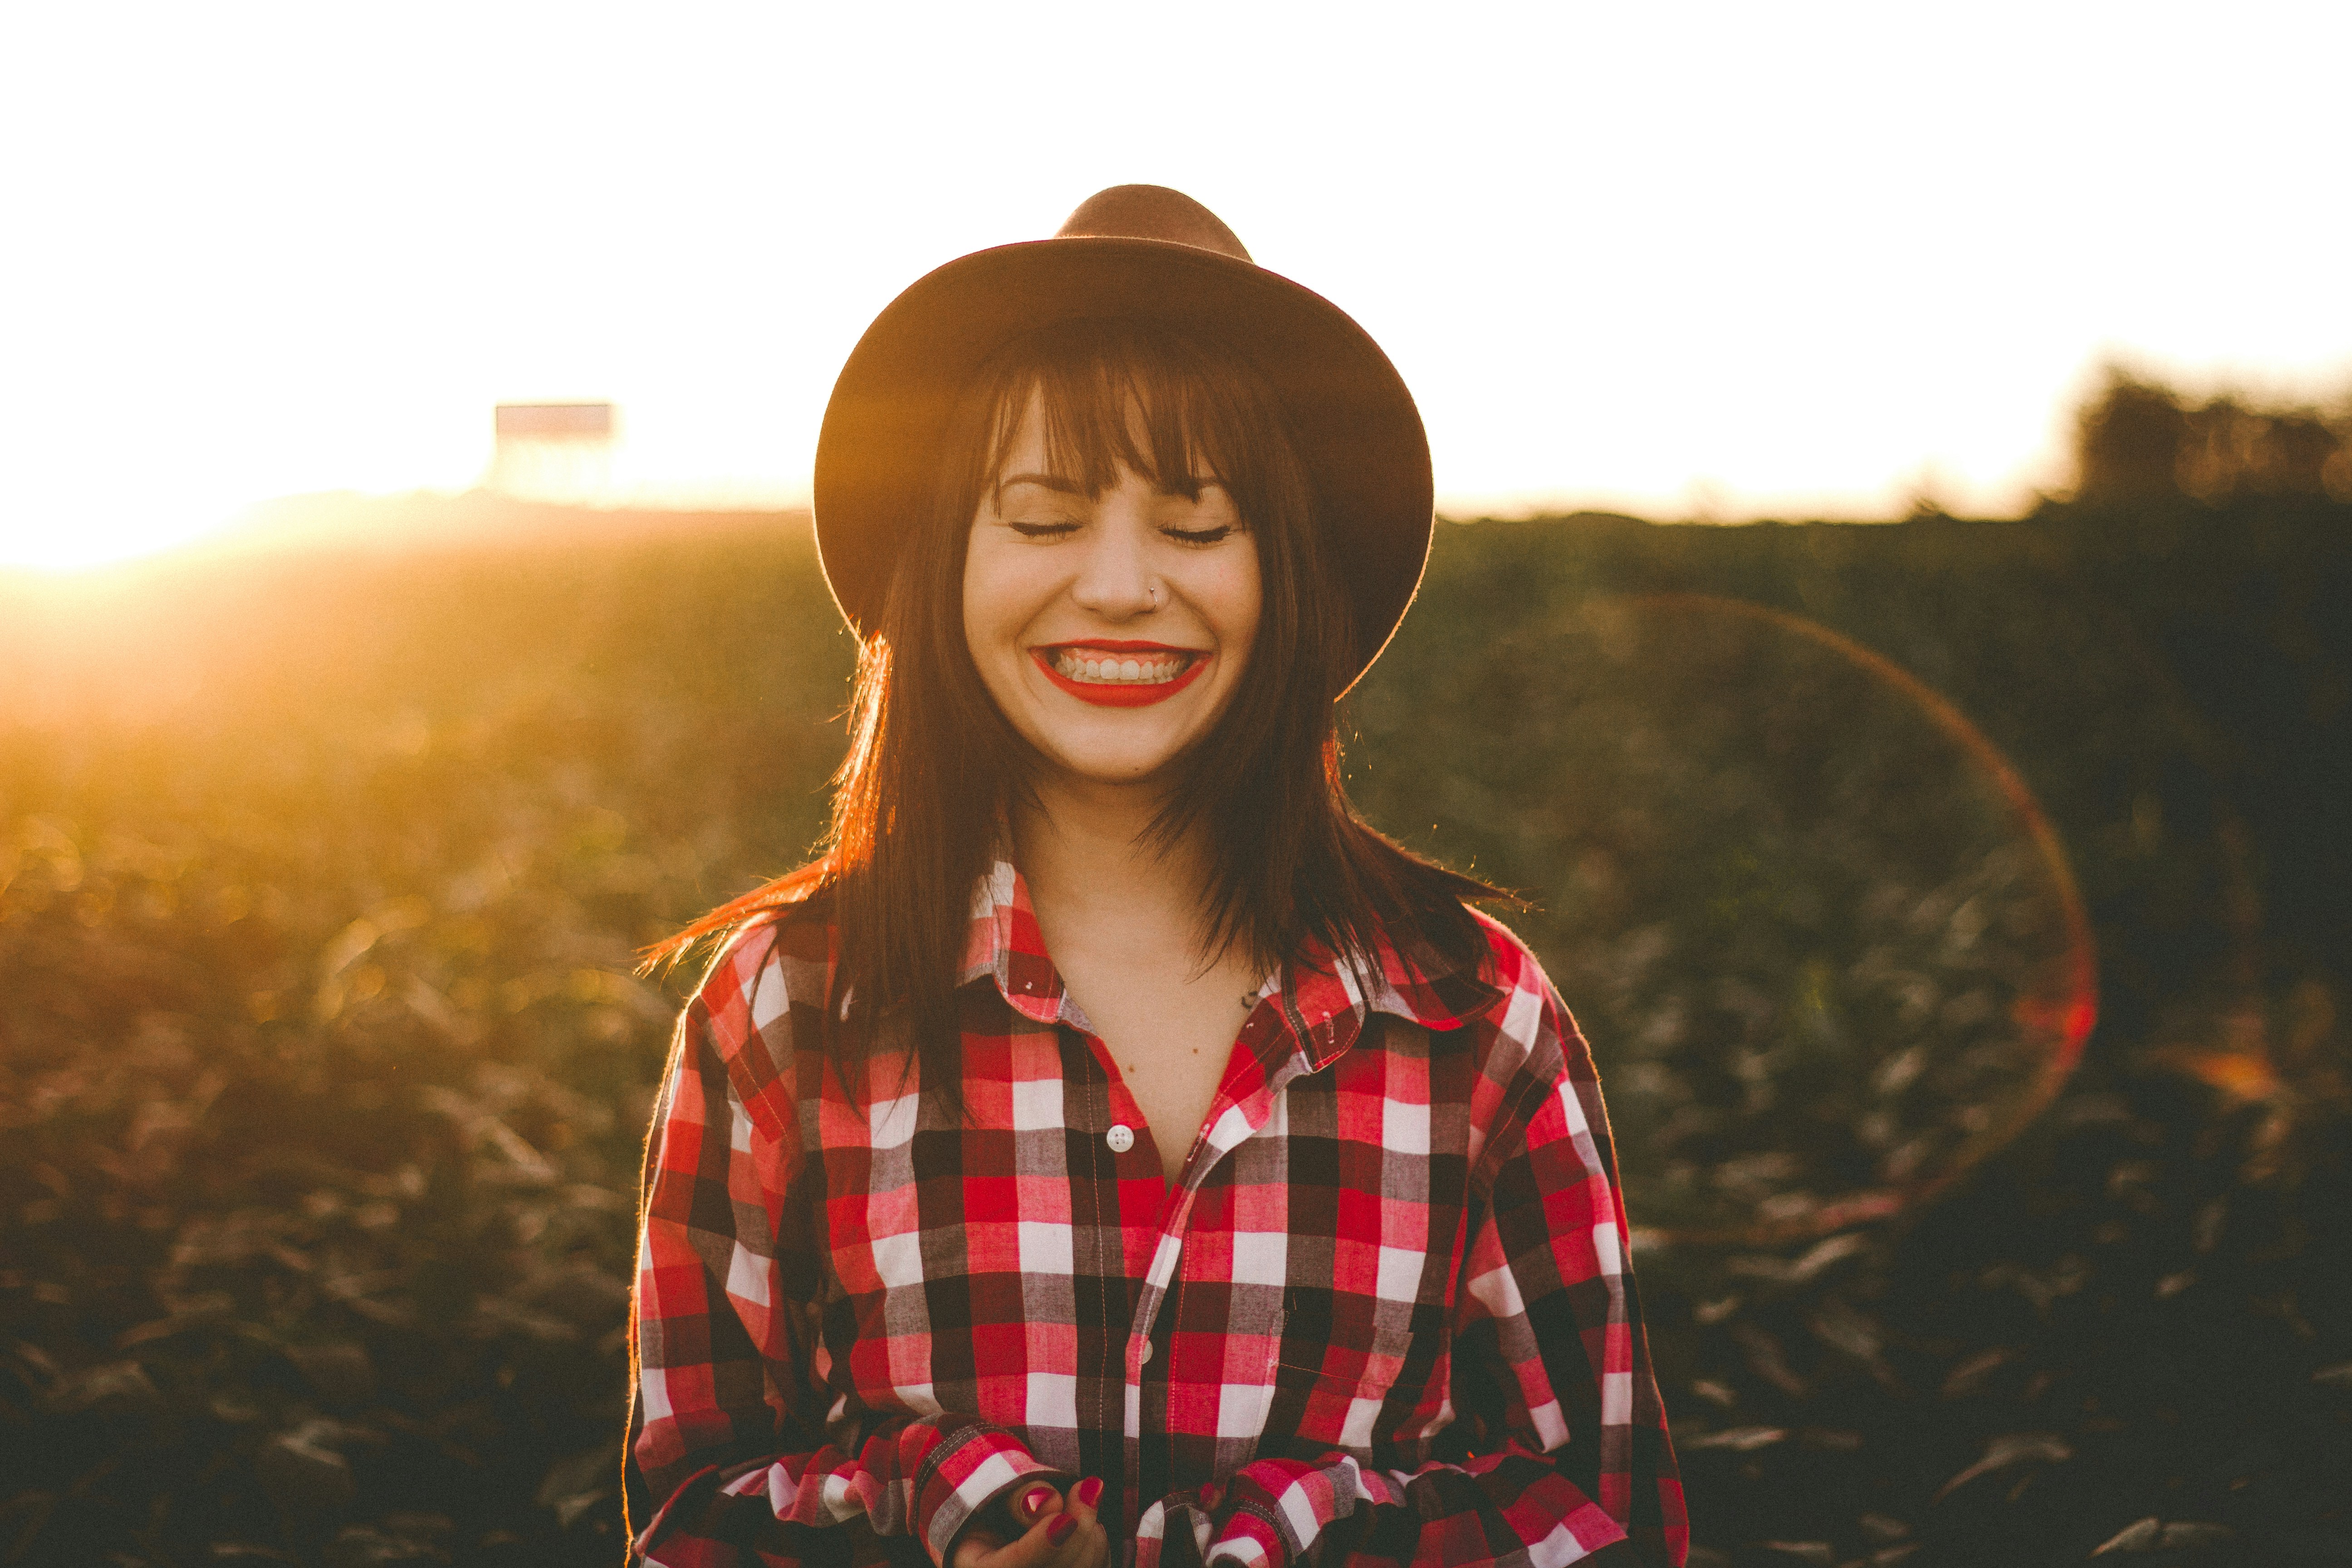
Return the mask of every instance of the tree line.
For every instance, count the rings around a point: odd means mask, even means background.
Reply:
[[[2225,393],[2195,404],[2173,387],[2113,365],[2101,390],[2078,411],[2075,435],[2076,499],[2088,502],[2142,502],[2185,499],[2216,506],[2251,498],[2321,497],[2352,502],[2352,393],[2327,410],[2315,405],[2262,402]]]

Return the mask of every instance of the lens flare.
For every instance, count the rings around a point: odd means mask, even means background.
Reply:
[[[1479,781],[1519,796],[1517,834],[1482,868],[1528,891],[1542,908],[1519,923],[1580,1018],[1601,1068],[1632,1212],[1654,1242],[1778,1244],[1894,1215],[1944,1190],[2034,1118],[2072,1072],[2098,1014],[2092,931],[2058,835],[2018,771],[1977,725],[1924,681],[1882,655],[1799,615],[1706,595],[1600,598],[1483,656],[1517,706],[1532,760],[1521,781]]]

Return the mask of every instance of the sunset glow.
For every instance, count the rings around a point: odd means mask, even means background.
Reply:
[[[144,553],[220,527],[257,500],[314,490],[466,489],[488,469],[495,404],[612,400],[623,418],[604,499],[712,508],[799,500],[832,376],[881,304],[926,269],[971,248],[1046,235],[1087,192],[1127,180],[1175,184],[1222,214],[1265,265],[1306,282],[1359,317],[1422,400],[1448,511],[1592,505],[1659,516],[1895,515],[1924,490],[1955,510],[2011,510],[2063,479],[2063,417],[2104,356],[2121,355],[2189,384],[2319,396],[2352,384],[2351,207],[2336,195],[2340,62],[2352,53],[2352,10],[2324,5],[2033,6],[2005,3],[1964,11],[1864,5],[1487,6],[1433,31],[1397,12],[1202,5],[1175,32],[1150,11],[808,6],[44,7],[11,18],[0,79],[14,280],[0,302],[0,563],[62,568]]]

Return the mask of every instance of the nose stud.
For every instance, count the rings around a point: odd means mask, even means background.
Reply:
[[[1160,606],[1160,586],[1155,583],[1147,585],[1148,603],[1150,609],[1156,611]]]

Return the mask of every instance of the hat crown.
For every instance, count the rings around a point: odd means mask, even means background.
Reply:
[[[1168,187],[1150,184],[1123,184],[1105,189],[1089,197],[1072,212],[1054,237],[1134,237],[1180,244],[1221,254],[1248,263],[1254,259],[1233,231],[1209,209],[1189,196]]]

